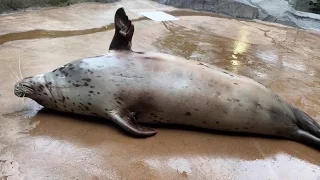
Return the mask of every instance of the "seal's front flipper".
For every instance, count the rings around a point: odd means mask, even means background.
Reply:
[[[144,137],[148,137],[156,134],[158,132],[154,129],[146,127],[138,126],[139,125],[135,122],[133,117],[127,116],[122,113],[119,111],[110,111],[108,114],[112,120],[123,128],[130,133],[135,136]]]
[[[134,27],[130,20],[126,14],[123,8],[119,8],[116,12],[115,14],[114,21],[115,29],[115,33],[109,48],[109,50],[126,50],[131,51],[131,47],[132,45],[131,43],[134,31]]]

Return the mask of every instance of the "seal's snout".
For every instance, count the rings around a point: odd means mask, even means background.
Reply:
[[[24,97],[28,95],[29,94],[33,93],[33,91],[34,91],[32,87],[27,84],[21,83],[23,82],[19,82],[15,84],[14,89],[14,94],[18,97]]]

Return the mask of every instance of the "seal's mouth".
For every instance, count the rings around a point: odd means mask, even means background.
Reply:
[[[34,91],[32,87],[30,85],[21,83],[22,82],[19,82],[15,85],[14,90],[14,94],[18,97],[26,97],[28,95],[33,93]]]

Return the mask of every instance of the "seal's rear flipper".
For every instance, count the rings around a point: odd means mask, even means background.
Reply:
[[[290,106],[293,112],[296,119],[296,123],[298,126],[300,128],[305,131],[306,131],[315,136],[319,138],[320,138],[320,125],[311,117],[307,114],[301,110],[291,105]]]
[[[320,138],[317,137],[303,130],[299,129],[300,130],[297,130],[294,136],[294,140],[307,144],[308,144],[318,149],[320,149]]]
[[[138,126],[139,125],[135,123],[132,117],[127,116],[123,115],[120,111],[110,111],[108,114],[113,121],[117,124],[123,128],[128,132],[135,136],[142,137],[148,137],[156,134],[157,132],[156,130],[151,128]]]
[[[126,14],[123,8],[120,8],[116,11],[114,19],[115,33],[109,48],[109,50],[126,50],[131,51],[131,47],[132,45],[131,43],[134,31],[134,26],[131,22],[131,21]]]
[[[307,114],[301,110],[297,108],[292,105],[289,105],[295,117],[295,122],[299,129],[297,129],[294,135],[294,139],[303,143],[306,143],[314,146],[319,149],[320,149],[320,125],[311,117]]]

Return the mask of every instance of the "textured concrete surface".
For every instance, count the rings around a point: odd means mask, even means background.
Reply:
[[[123,6],[135,25],[135,34],[133,40],[133,49],[137,51],[159,51],[213,64],[225,69],[253,78],[275,91],[289,102],[305,111],[320,122],[320,33],[263,22],[240,21],[213,14],[179,10],[143,0],[129,1],[113,4],[100,4],[92,3],[80,4],[62,8],[52,8],[0,16],[0,105],[0,178],[9,180],[24,179],[40,180],[47,179],[230,179],[303,179],[318,180],[320,175],[320,154],[318,150],[293,141],[245,136],[234,136],[180,128],[155,127],[159,131],[156,136],[145,139],[137,139],[127,135],[119,127],[107,122],[96,121],[95,119],[70,116],[43,110],[34,102],[27,99],[23,102],[13,94],[13,85],[17,81],[9,67],[19,76],[19,60],[20,58],[22,76],[26,77],[50,71],[59,66],[77,59],[103,54],[107,51],[113,32],[112,24],[114,12],[118,7]],[[136,12],[153,9],[166,10],[177,16],[182,20],[166,23],[154,22],[138,15]]]

